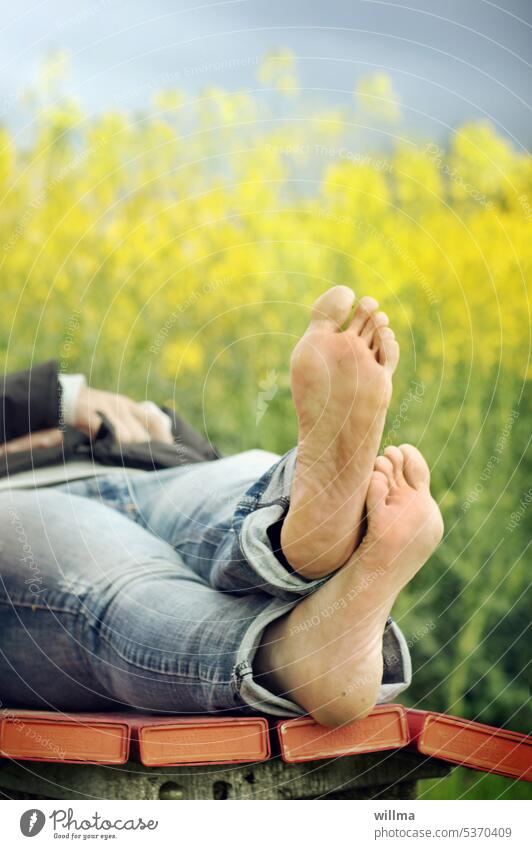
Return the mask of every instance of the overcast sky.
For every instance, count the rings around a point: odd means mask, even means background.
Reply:
[[[91,112],[117,103],[129,107],[146,105],[152,92],[168,85],[168,79],[193,94],[212,84],[236,88],[253,88],[259,58],[275,48],[286,47],[295,52],[305,95],[338,105],[350,102],[357,77],[373,70],[387,69],[399,94],[409,129],[439,137],[464,120],[488,118],[520,146],[528,148],[532,140],[530,97],[532,90],[532,0],[405,0],[404,4],[393,0],[233,0],[209,3],[177,0],[41,0],[0,0],[2,26],[0,33],[0,119],[16,124],[19,119],[18,95],[35,77],[40,60],[50,49],[61,47],[72,53],[72,89]]]

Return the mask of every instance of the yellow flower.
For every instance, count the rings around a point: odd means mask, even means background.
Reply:
[[[355,92],[355,100],[364,113],[389,122],[393,122],[399,120],[401,116],[401,111],[398,97],[394,91],[390,78],[386,73],[379,72],[374,74],[364,75],[359,80]]]

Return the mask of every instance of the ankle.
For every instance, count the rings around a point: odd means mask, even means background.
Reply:
[[[363,522],[353,529],[349,536],[329,542],[327,546],[323,545],[324,550],[320,551],[316,546],[310,546],[298,520],[296,506],[291,504],[294,513],[289,512],[282,525],[280,536],[281,549],[291,568],[301,576],[308,580],[316,580],[331,574],[344,566],[360,544],[362,538],[364,526]],[[326,536],[326,528],[322,535]],[[319,528],[313,530],[318,533]]]
[[[267,626],[263,634],[262,639],[257,649],[253,663],[253,677],[258,684],[276,695],[288,697],[289,687],[289,661],[286,656],[287,638],[285,631],[285,623],[290,613],[286,615]]]

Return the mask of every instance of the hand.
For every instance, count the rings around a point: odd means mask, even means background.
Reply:
[[[81,430],[91,437],[95,437],[102,423],[100,412],[105,415],[115,429],[117,440],[122,443],[145,442],[154,439],[170,444],[174,443],[166,415],[152,402],[138,403],[127,397],[100,390],[82,387],[77,398],[74,426]]]
[[[76,417],[73,425],[94,439],[103,421],[98,411],[106,416],[115,429],[117,440],[123,444],[149,441],[153,439],[169,444],[174,443],[166,415],[153,403],[148,401],[140,404],[124,396],[82,386],[79,392],[76,404]],[[41,448],[59,446],[63,440],[63,432],[57,428],[35,432],[9,441],[0,445],[0,456],[10,453],[35,450]]]
[[[9,453],[28,451],[32,452],[34,449],[53,447],[60,445],[63,440],[63,434],[61,430],[57,429],[47,429],[22,436],[11,440],[5,443],[0,443],[0,456]]]

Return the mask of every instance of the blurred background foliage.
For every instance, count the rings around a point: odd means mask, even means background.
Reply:
[[[411,646],[416,671],[407,702],[528,731],[529,680],[525,659],[530,621],[529,562],[531,479],[526,452],[530,436],[530,328],[529,285],[532,257],[532,161],[485,122],[456,128],[444,149],[427,139],[408,139],[401,131],[401,110],[387,77],[379,73],[361,79],[349,109],[299,110],[297,70],[289,52],[267,57],[258,78],[277,100],[272,113],[254,95],[211,88],[190,101],[181,91],[163,91],[141,112],[114,111],[87,119],[78,103],[60,95],[66,70],[61,54],[45,65],[42,82],[26,99],[31,133],[0,131],[0,251],[1,269],[0,356],[8,371],[54,356],[66,371],[83,370],[94,385],[175,405],[226,454],[257,446],[283,453],[296,442],[296,423],[289,395],[289,353],[307,323],[312,300],[333,283],[348,283],[358,295],[374,294],[390,316],[402,350],[385,442],[414,442],[427,455],[446,522],[446,539],[429,564],[402,596],[395,613]],[[381,141],[370,149],[361,143],[361,132],[369,122]],[[269,387],[265,414],[256,415],[261,384]]]

